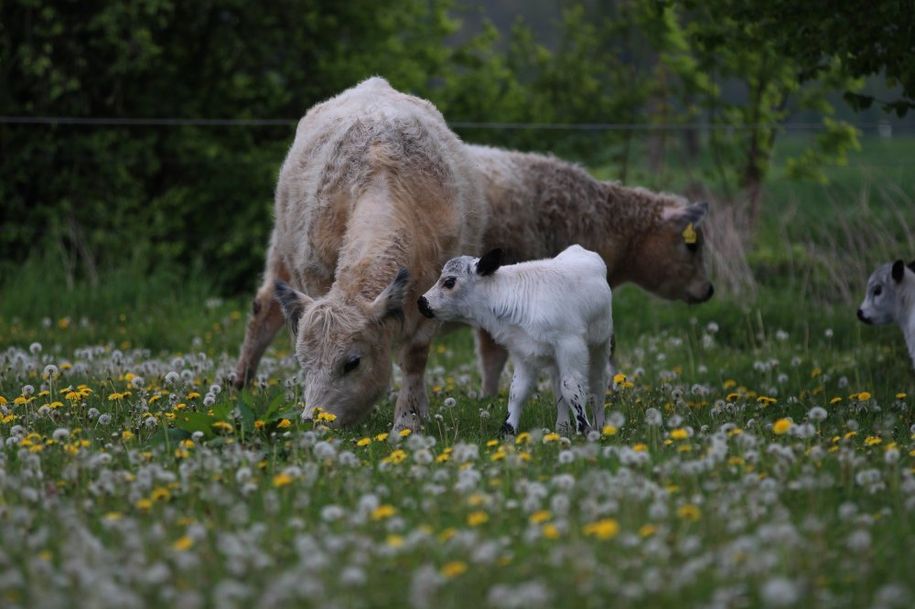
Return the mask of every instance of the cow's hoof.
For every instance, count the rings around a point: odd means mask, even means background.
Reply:
[[[500,430],[499,434],[500,438],[512,437],[516,435],[516,431],[509,422],[504,422]]]

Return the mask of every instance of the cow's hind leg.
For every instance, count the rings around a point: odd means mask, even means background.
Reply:
[[[564,435],[571,435],[572,429],[569,420],[569,412],[568,403],[563,399],[561,389],[561,380],[558,368],[554,366],[550,370],[550,375],[553,393],[557,409],[557,417],[554,429],[557,433]]]
[[[479,369],[482,381],[482,397],[495,396],[498,392],[500,377],[509,353],[494,341],[490,334],[482,329],[476,329],[475,334],[475,342]]]
[[[587,418],[585,407],[588,397],[588,359],[589,355],[587,346],[582,339],[570,339],[560,343],[557,347],[556,356],[559,372],[560,393],[563,399],[567,403],[574,421],[576,431],[580,433],[586,433],[591,429]]]
[[[276,279],[289,280],[289,276],[284,267],[277,261],[271,260],[268,264],[264,280],[254,299],[238,361],[236,366],[234,384],[240,388],[244,386],[254,377],[260,360],[268,346],[284,323],[284,318],[281,306],[274,298],[274,283]]]

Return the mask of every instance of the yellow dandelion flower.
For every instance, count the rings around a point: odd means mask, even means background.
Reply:
[[[882,438],[878,436],[868,436],[865,440],[865,446],[869,446],[867,447],[878,445],[882,443]]]
[[[396,515],[397,509],[393,505],[387,504],[383,504],[375,508],[371,513],[371,519],[375,521],[384,520]]]
[[[103,517],[106,521],[114,522],[122,519],[123,515],[119,512],[115,511],[107,512]]]
[[[383,432],[378,434],[374,437],[375,441],[380,442],[382,442],[388,439],[389,435],[387,432]]]
[[[546,523],[543,527],[541,531],[544,538],[552,540],[556,539],[560,536],[560,532],[558,528],[555,524],[551,523]]]
[[[459,576],[467,571],[467,564],[461,561],[453,561],[445,564],[441,569],[441,574],[445,577],[450,579]]]
[[[870,400],[872,396],[870,392],[864,391],[862,391],[857,394],[856,394],[855,398],[859,401],[865,401]]]
[[[150,510],[153,504],[151,500],[146,498],[142,498],[135,503],[135,507],[142,511]]]
[[[612,518],[605,518],[588,524],[583,527],[583,533],[587,536],[603,540],[611,539],[617,535],[619,531],[619,526],[617,521]]]
[[[372,438],[368,437],[364,437],[360,439],[359,439],[356,444],[359,447],[364,447],[370,445],[372,442]]]
[[[8,404],[8,402],[6,398],[4,396],[0,395],[0,406],[4,406]]]
[[[216,421],[210,425],[217,430],[228,432],[234,431],[234,427],[226,421]]]
[[[292,422],[288,419],[284,418],[282,419],[281,419],[277,425],[278,429],[283,429],[288,428],[292,426]]]
[[[457,534],[457,529],[450,527],[443,530],[439,533],[438,538],[441,542],[445,542],[451,539]]]
[[[435,462],[439,463],[443,463],[448,461],[450,458],[450,453],[448,452],[443,452],[436,456],[435,461]]]
[[[129,430],[126,430],[122,431],[121,436],[122,441],[129,441],[134,438],[135,434],[131,431]]]
[[[397,548],[401,547],[404,543],[404,539],[401,535],[392,534],[387,536],[386,541],[387,545],[393,548]]]
[[[318,422],[327,422],[329,423],[334,421],[338,418],[336,415],[331,413],[322,411],[318,413],[315,419]]]
[[[617,372],[613,377],[613,383],[617,385],[623,384],[626,380],[626,375],[621,372]]]
[[[677,516],[685,520],[693,521],[694,522],[700,519],[701,515],[701,511],[699,507],[693,504],[684,504],[677,509]]]
[[[390,463],[395,465],[403,462],[408,457],[407,452],[401,449],[397,449],[392,451],[388,456],[382,459],[382,463]]]
[[[124,395],[123,393],[115,392],[112,393],[107,396],[108,401],[115,401],[123,399]]]
[[[486,447],[491,448],[499,445],[501,443],[497,440],[493,439],[486,441]]]
[[[772,428],[772,432],[777,435],[782,435],[788,432],[791,428],[793,424],[791,420],[787,418],[781,418],[774,423]]]
[[[20,406],[29,403],[29,400],[23,396],[19,396],[14,399],[14,405]]]
[[[150,499],[154,501],[168,501],[171,497],[171,493],[167,487],[160,486],[153,489],[150,495]]]
[[[412,432],[412,430],[408,428],[403,428],[405,429],[401,429],[398,433],[398,435],[402,438],[408,437]]]
[[[653,536],[656,532],[656,527],[651,524],[646,524],[639,528],[638,532],[641,537],[646,538]]]
[[[543,443],[547,443],[556,442],[560,440],[560,434],[553,432],[544,435],[542,439]]]
[[[733,379],[726,379],[723,383],[722,387],[726,390],[728,390],[737,386],[737,381]]]
[[[540,510],[535,512],[529,517],[529,521],[534,524],[540,524],[549,520],[552,518],[551,512],[546,510]]]
[[[647,444],[643,443],[637,443],[632,447],[635,452],[645,452],[649,449],[648,448]]]
[[[671,431],[670,434],[671,439],[676,440],[684,440],[690,438],[687,430],[683,428],[678,428]]]
[[[523,432],[518,434],[515,440],[515,444],[518,445],[526,444],[530,442],[530,434],[527,432]]]
[[[904,392],[900,392],[896,394],[895,393],[895,398],[901,400],[905,399],[908,395]],[[4,403],[5,402],[0,402],[0,403]]]
[[[280,488],[286,486],[290,484],[294,481],[293,477],[287,473],[283,472],[275,475],[272,480],[273,487]]]
[[[834,397],[830,400],[830,404],[833,405],[837,404],[841,402],[842,402],[842,398],[837,396],[835,397]]]
[[[261,419],[258,419],[254,421],[254,427],[256,430],[260,430],[264,429],[266,425],[265,421]]]
[[[608,437],[618,434],[618,429],[614,425],[610,424],[606,424],[601,430],[602,437]]]
[[[485,511],[479,510],[470,513],[467,517],[467,524],[472,527],[479,526],[488,522],[489,518],[488,514]]]
[[[194,540],[190,537],[185,535],[178,539],[172,544],[172,548],[177,551],[182,552],[189,550],[194,544]]]
[[[766,396],[759,396],[756,401],[764,406],[767,406],[776,403],[777,399],[772,397]]]

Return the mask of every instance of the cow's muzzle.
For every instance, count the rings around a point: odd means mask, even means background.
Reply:
[[[862,309],[859,308],[857,311],[857,316],[859,320],[866,324],[872,324],[872,321],[868,318],[865,315]]]
[[[422,315],[430,319],[434,318],[434,314],[433,310],[429,306],[429,304],[424,295],[417,300],[418,308]]]

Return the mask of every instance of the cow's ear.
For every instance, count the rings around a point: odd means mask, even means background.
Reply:
[[[904,277],[905,273],[906,266],[903,260],[896,260],[893,264],[891,272],[892,277],[896,283],[901,283]]]
[[[662,219],[675,225],[676,229],[682,229],[690,225],[697,226],[706,219],[709,209],[709,202],[699,202],[680,207],[666,207],[662,213]]]
[[[496,248],[483,255],[476,264],[476,273],[482,276],[487,276],[491,275],[502,265],[503,253],[501,249]]]
[[[407,285],[409,278],[409,273],[406,268],[400,267],[396,275],[392,281],[375,299],[371,305],[372,312],[375,319],[380,322],[392,317],[403,320],[403,303]]]
[[[298,330],[298,323],[305,308],[311,304],[312,300],[305,294],[291,287],[283,281],[277,280],[274,285],[274,298],[281,304],[285,318],[293,334],[296,335]]]

